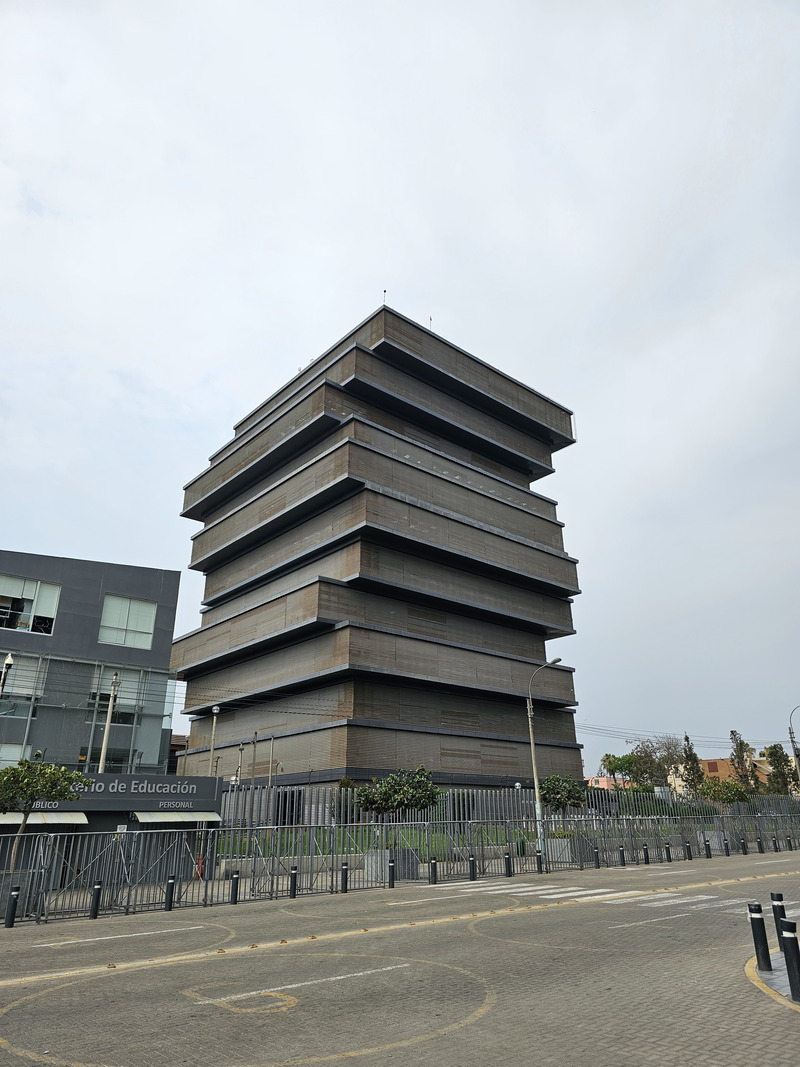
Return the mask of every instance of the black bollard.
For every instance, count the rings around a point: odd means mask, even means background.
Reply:
[[[761,855],[765,852],[762,838],[759,836],[757,839],[757,843],[758,851]]]
[[[511,857],[509,852],[506,852],[504,858],[504,872],[506,877],[512,877],[513,872],[512,865]]]
[[[438,876],[437,871],[437,862],[435,858],[431,858],[429,865],[429,884],[436,885]]]
[[[96,881],[93,886],[93,891],[90,905],[89,918],[92,919],[97,919],[98,915],[102,888],[102,881]]]
[[[729,842],[726,837],[723,842],[724,849],[724,853],[726,857],[730,857],[731,853],[730,852],[730,847]]]
[[[594,846],[593,851],[594,865],[595,869],[600,869],[600,862],[599,849]]]
[[[344,861],[341,867],[341,893],[345,895],[348,891],[348,884],[349,866],[348,862]]]
[[[691,845],[688,841],[684,841],[683,845],[685,858],[687,861],[691,861],[693,859]]]
[[[772,841],[773,846],[773,850],[776,854],[780,851],[777,839],[774,835]]]
[[[712,859],[712,854],[710,842],[706,839],[704,839],[704,843],[705,855],[708,860]]]
[[[665,854],[666,862],[671,863],[672,859],[671,847],[669,842],[665,842]]]
[[[782,893],[770,893],[771,898],[773,915],[778,941],[778,948],[783,952],[781,920],[786,918]]]
[[[176,877],[175,875],[170,875],[167,881],[165,897],[165,911],[169,911],[173,910],[174,893]]]
[[[787,976],[789,981],[791,996],[794,1001],[800,1002],[800,949],[798,945],[796,929],[797,922],[783,918],[781,922],[781,939],[783,943],[782,947],[786,964]]]
[[[793,850],[793,846],[791,837],[787,837],[786,840],[787,851],[791,851]]]
[[[393,859],[388,860],[388,888],[393,889],[395,885],[395,863]]]
[[[743,856],[748,856],[748,849],[746,839],[741,839],[740,843],[741,847],[741,851]]]
[[[650,862],[648,845],[644,842],[642,847],[643,855],[643,860],[645,865],[649,865]]]
[[[771,972],[772,968],[761,903],[749,903],[748,909],[756,955],[757,969]]]
[[[230,893],[229,902],[233,905],[238,904],[239,885],[240,871],[237,869],[231,873]]]
[[[543,873],[543,859],[541,850],[537,848],[536,855],[536,869],[538,874]]]
[[[624,846],[620,844],[619,849],[619,858],[621,867],[626,867],[626,862]]]
[[[475,881],[477,877],[476,864],[476,859],[474,855],[469,855],[469,881]]]
[[[13,928],[15,922],[15,918],[19,896],[21,889],[20,885],[11,888],[5,916],[5,928]]]
[[[297,894],[297,873],[298,869],[296,865],[292,865],[290,869],[290,876],[289,895],[290,899],[295,899]]]

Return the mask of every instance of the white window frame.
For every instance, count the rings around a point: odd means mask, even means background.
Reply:
[[[18,617],[15,627],[0,626],[0,633],[5,629],[12,629],[18,633],[33,633],[39,636],[51,636],[54,631],[61,589],[59,584],[3,573],[0,576],[0,616],[9,620],[13,614]],[[36,617],[51,620],[50,631],[33,629]],[[19,612],[13,611],[11,605],[15,599],[31,605],[28,609]],[[42,613],[42,608],[46,608],[47,614]]]
[[[104,598],[98,639],[99,643],[137,648],[147,650],[151,650],[154,635],[157,611],[157,602],[107,593]],[[141,629],[139,618],[143,613],[152,615],[152,621],[149,629]]]

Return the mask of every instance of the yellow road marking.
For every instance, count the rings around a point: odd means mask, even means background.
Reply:
[[[800,1005],[790,1000],[766,984],[758,974],[756,958],[754,955],[747,963],[744,968],[746,976],[755,986],[783,1005],[792,1009],[792,1010],[800,1012]],[[772,954],[778,954],[779,950],[775,950]]]

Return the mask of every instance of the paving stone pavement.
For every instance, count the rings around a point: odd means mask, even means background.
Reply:
[[[757,986],[744,973],[753,952],[746,903],[783,891],[789,917],[800,914],[800,855],[773,858],[736,858],[619,870],[568,871],[479,882],[405,886],[338,895],[16,927],[2,932],[4,966],[0,975],[0,1065],[47,1063],[67,1067],[152,1067],[211,1064],[228,1067],[357,1062],[376,1066],[417,1064],[561,1067],[609,1062],[620,1067],[683,1065],[796,1067],[800,1037],[800,1007]]]

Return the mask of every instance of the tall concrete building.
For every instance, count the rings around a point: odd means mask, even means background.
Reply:
[[[233,438],[212,455],[209,466],[186,486],[184,516],[204,524],[193,536],[192,566],[207,576],[201,627],[174,642],[172,666],[187,683],[187,712],[194,716],[183,772],[210,773],[212,719],[216,770],[225,777],[239,769],[244,744],[259,736],[243,758],[248,775],[253,750],[258,776],[271,772],[281,784],[334,783],[345,775],[360,781],[424,763],[439,783],[497,786],[532,780],[525,700],[534,670],[555,656],[545,642],[572,633],[571,599],[578,591],[575,560],[565,553],[554,500],[531,491],[530,484],[552,472],[551,453],[573,442],[571,412],[384,306],[236,424]],[[539,774],[564,773],[582,778],[580,751],[575,739],[571,667],[546,665],[533,680]]]

